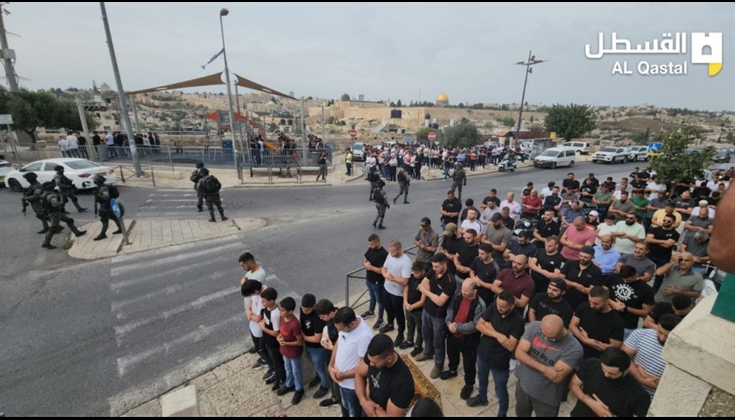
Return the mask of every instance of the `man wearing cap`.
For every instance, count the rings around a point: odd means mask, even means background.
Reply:
[[[529,322],[540,321],[547,315],[558,315],[563,321],[565,328],[568,328],[573,316],[573,310],[570,304],[564,299],[567,289],[566,282],[561,278],[555,277],[550,280],[546,292],[535,294],[529,305],[528,318]]]
[[[561,276],[566,282],[568,288],[565,298],[575,310],[581,304],[586,301],[590,290],[593,286],[602,285],[602,273],[599,267],[592,263],[595,251],[593,247],[589,246],[584,246],[579,252],[579,260],[573,261],[568,261],[561,270]]]
[[[53,168],[56,172],[54,179],[55,184],[65,205],[70,198],[76,208],[80,213],[86,211],[87,209],[80,206],[74,190],[76,189],[71,180],[64,175],[64,166],[58,165]]]
[[[715,209],[709,206],[709,201],[703,199],[698,202],[698,206],[692,209],[691,217],[687,221],[691,220],[696,217],[700,214],[700,210],[704,209],[707,210],[709,219],[714,219],[716,213]]]
[[[94,196],[96,213],[100,218],[102,225],[99,235],[92,240],[97,241],[107,238],[106,233],[108,229],[109,221],[112,218],[118,229],[112,233],[114,234],[122,234],[122,228],[119,220],[112,210],[111,199],[119,195],[116,187],[111,185],[109,186],[105,185],[106,179],[100,175],[96,175],[93,180],[93,181],[97,188]]]
[[[615,273],[616,264],[620,259],[620,253],[613,248],[614,238],[610,235],[606,235],[601,238],[601,245],[594,245],[594,256],[593,263],[601,269],[603,277],[606,278]]]
[[[33,172],[28,172],[22,175],[29,183],[29,187],[23,190],[23,196],[22,200],[23,204],[23,212],[25,215],[27,203],[30,203],[33,210],[36,215],[36,218],[42,222],[43,229],[36,233],[41,234],[49,232],[48,215],[42,203],[43,187],[37,180],[37,174]]]
[[[507,248],[512,237],[512,231],[510,230],[503,224],[502,215],[496,212],[491,218],[487,226],[485,233],[485,237],[481,239],[481,243],[487,243],[491,245],[493,249],[493,259],[496,261],[503,261],[503,253]]]

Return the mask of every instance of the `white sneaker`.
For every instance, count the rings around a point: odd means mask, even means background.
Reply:
[[[516,359],[512,359],[510,360],[510,364],[509,371],[511,372],[515,371],[518,365],[518,361]]]

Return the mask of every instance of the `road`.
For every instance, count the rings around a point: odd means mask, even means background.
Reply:
[[[428,215],[439,230],[438,209],[451,183],[439,181],[411,183],[410,205],[394,205],[387,211],[385,231],[375,231],[371,225],[377,211],[368,198],[369,187],[363,181],[337,187],[322,187],[225,190],[222,194],[228,216],[259,217],[267,220],[267,227],[255,232],[90,262],[69,259],[61,250],[42,250],[37,219],[20,215],[20,196],[5,189],[0,190],[0,236],[2,240],[0,274],[0,411],[9,416],[117,416],[238,355],[250,346],[237,282],[243,273],[236,260],[243,251],[252,251],[269,273],[267,281],[283,295],[298,299],[307,292],[339,302],[344,299],[345,273],[360,267],[368,235],[379,232],[385,245],[394,237],[411,246],[421,218]],[[192,191],[181,190],[120,188],[131,217],[205,217],[206,213],[196,213]],[[515,172],[469,178],[462,196],[480,202],[492,187],[502,196],[509,190],[519,193],[529,180],[542,188],[550,179],[560,183],[568,171],[567,167],[554,170],[523,169]],[[573,170],[582,177],[594,171],[598,178],[627,176],[636,164],[608,165],[578,164]],[[91,213],[73,214],[80,224],[94,220]],[[390,199],[397,194],[398,186],[391,184],[386,187]],[[90,194],[82,195],[84,206],[91,202]],[[363,286],[354,282],[355,290]]]

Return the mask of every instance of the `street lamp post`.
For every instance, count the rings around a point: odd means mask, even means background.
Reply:
[[[523,109],[525,101],[526,86],[528,79],[528,74],[533,72],[531,66],[537,64],[547,61],[545,60],[536,60],[531,51],[529,51],[529,57],[527,62],[517,62],[516,65],[522,65],[526,67],[526,71],[523,90],[520,108],[516,134],[516,139],[515,140],[517,146],[518,142],[518,138],[520,134],[520,130],[521,126]]]
[[[115,53],[104,1],[100,3],[102,18],[106,34],[109,51],[112,64],[117,87],[120,104],[120,113],[127,133],[129,145],[135,171],[137,177],[143,176],[140,161],[138,155],[132,126],[128,112],[126,97],[123,87]]]
[[[228,65],[225,45],[225,41],[222,17],[229,15],[228,9],[222,8],[219,15],[220,19],[221,32],[223,48],[223,52],[225,67],[225,71],[227,88],[229,119],[230,117],[230,127],[232,135],[233,156],[236,170],[238,169],[238,163],[237,149],[235,141],[235,123],[233,105],[230,82],[229,70]],[[238,177],[241,179],[240,171],[238,170]]]

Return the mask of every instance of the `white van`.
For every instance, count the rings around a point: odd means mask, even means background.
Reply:
[[[585,155],[589,154],[591,145],[587,142],[566,142],[568,143],[564,143],[561,147],[570,148],[574,149],[577,152],[581,154],[585,154]]]
[[[574,149],[561,147],[559,148],[551,148],[544,151],[542,153],[535,157],[533,161],[534,167],[543,168],[551,168],[553,169],[557,167],[566,166],[572,167],[575,162],[576,154]]]

